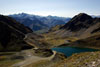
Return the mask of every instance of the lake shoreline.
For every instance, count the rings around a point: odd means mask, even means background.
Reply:
[[[89,52],[100,51],[97,49],[85,48],[75,47],[71,47],[65,46],[67,47],[57,47],[51,49],[58,52],[58,53],[61,52],[59,53],[64,53],[64,55],[68,56],[66,57],[72,56],[72,54],[85,52]]]

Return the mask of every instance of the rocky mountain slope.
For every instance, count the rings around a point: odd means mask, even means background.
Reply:
[[[93,18],[90,16],[84,13],[81,13],[79,14],[74,17],[67,23],[63,26],[59,28],[60,29],[52,33],[55,35],[56,33],[56,36],[66,37],[67,36],[74,36],[82,38],[84,38],[93,34],[98,33],[100,32],[100,18]]]
[[[0,15],[0,51],[15,51],[23,49],[31,48],[31,46],[27,44],[26,45],[26,41],[25,43],[23,39],[25,36],[25,34],[34,32],[30,29],[31,28],[26,27],[22,24],[21,24],[15,20],[10,17],[6,16]]]

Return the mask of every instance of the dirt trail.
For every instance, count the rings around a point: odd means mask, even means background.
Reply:
[[[35,62],[42,60],[50,60],[54,58],[56,54],[56,51],[53,51],[53,55],[49,57],[44,58],[35,56],[30,56],[30,58],[28,58],[25,60],[20,62],[13,65],[11,66],[14,67],[23,67]]]

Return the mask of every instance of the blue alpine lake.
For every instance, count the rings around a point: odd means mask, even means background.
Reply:
[[[52,50],[63,53],[68,57],[75,53],[88,52],[99,51],[96,49],[85,48],[73,47],[54,47],[56,48],[52,48]]]

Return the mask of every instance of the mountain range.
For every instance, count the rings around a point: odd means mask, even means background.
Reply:
[[[91,16],[85,13],[81,13],[75,16],[66,23],[64,24],[57,24],[55,27],[54,23],[52,26],[53,21],[49,24],[49,21],[46,25],[45,19],[45,17],[43,21],[43,17],[39,16],[30,18],[28,17],[32,15],[27,16],[29,15],[25,16],[27,17],[24,16],[25,14],[23,16],[17,15],[19,18],[6,16],[0,15],[0,52],[13,52],[17,51],[17,53],[13,55],[10,55],[10,57],[13,56],[16,58],[18,57],[20,60],[20,57],[26,57],[22,62],[28,59],[27,63],[32,61],[28,58],[32,58],[31,57],[34,59],[33,57],[36,56],[43,57],[43,58],[48,55],[49,55],[48,51],[53,52],[49,49],[56,47],[57,48],[56,46],[61,46],[76,47],[87,48],[100,49],[100,18]],[[94,52],[89,52],[85,54],[84,53],[76,54],[76,53],[70,57],[64,58],[64,56],[61,52],[59,55],[58,51],[55,55],[55,53],[51,56],[51,54],[50,53],[50,57],[54,56],[50,61],[43,62],[44,65],[48,65],[44,67],[46,67],[49,65],[54,67],[58,67],[54,65],[58,65],[60,67],[59,64],[62,65],[60,64],[66,63],[70,65],[69,67],[76,64],[77,65],[77,61],[78,59],[79,60],[78,63],[81,66],[85,64],[81,61],[83,61],[83,59],[86,59],[86,64],[84,65],[87,65],[92,64],[88,61],[90,58],[92,63],[93,61],[100,63],[98,62],[100,61],[94,61],[96,60],[100,59],[98,58],[100,53]],[[35,31],[30,29],[31,28],[33,29],[34,25],[36,27],[35,30],[39,30],[42,28],[50,28],[50,29],[47,33],[41,34],[36,34],[33,32]],[[48,16],[51,22],[51,18],[54,19],[55,17],[58,21],[61,18],[57,17]],[[56,62],[58,64],[55,64],[53,63],[53,66],[51,62]],[[41,64],[40,62],[36,64],[37,66],[37,64],[41,66]],[[3,57],[2,54],[0,59],[4,58]],[[67,62],[66,61],[66,60],[72,60]],[[25,49],[31,49],[29,50],[23,50]],[[9,63],[5,62],[4,65],[7,63],[7,64]],[[34,67],[34,62],[33,64],[32,62],[33,66]],[[32,23],[32,27],[30,26]],[[15,60],[11,60],[12,62]],[[50,26],[49,26],[50,24],[52,25]],[[76,67],[78,67],[77,66],[73,66]],[[64,19],[63,21],[65,21]],[[77,57],[77,59],[75,58]],[[83,64],[81,64],[82,62]],[[3,66],[2,64],[1,66]],[[34,23],[35,22],[37,23]],[[22,50],[24,51],[21,51]],[[19,51],[21,52],[18,52]],[[95,56],[92,56],[93,55]],[[87,57],[84,57],[85,56]],[[76,59],[73,59],[74,58]],[[62,60],[59,60],[60,59]],[[58,62],[59,61],[61,62]]]
[[[26,18],[24,18],[25,20],[22,20],[25,16],[24,16],[23,17],[21,13],[21,16],[20,15],[16,15],[20,17],[19,19],[17,17],[16,20],[13,18],[6,16],[0,15],[0,33],[1,31],[0,36],[0,51],[5,51],[18,50],[30,48],[33,46],[29,45],[31,40],[32,44],[34,42],[36,46],[36,44],[37,44],[39,44],[39,47],[40,45],[36,39],[40,37],[42,36],[39,36],[37,37],[36,33],[35,35],[32,30],[27,26],[24,26],[25,25],[21,22],[15,21],[21,19],[22,21],[26,22],[24,21],[27,21],[27,25],[29,24],[30,25],[29,23],[32,23],[34,28],[34,22],[33,24],[32,21],[36,22],[34,21],[38,22],[37,23],[42,25],[42,26],[44,25],[46,27],[48,27],[48,25],[43,23],[43,25],[41,23],[43,22],[43,20],[41,21],[40,22],[39,17],[41,20],[40,16],[37,16],[37,18],[33,18],[33,16],[33,14],[31,19],[30,17],[30,20],[29,17],[27,18],[27,15]],[[84,13],[81,13],[75,16],[69,21],[66,23],[62,25],[61,23],[61,25],[57,24],[55,27],[51,28],[47,34],[50,33],[49,35],[53,35],[57,37],[71,37],[86,38],[92,35],[94,35],[100,32],[100,18],[94,18],[89,15]],[[26,34],[29,37],[31,37],[24,40],[25,36]],[[52,16],[47,16],[50,18],[52,18]],[[56,19],[59,19],[59,17],[56,17]],[[28,33],[33,33],[32,35]],[[35,41],[37,42],[37,43],[35,43]],[[31,38],[32,40],[29,39]],[[28,21],[27,19],[29,19]],[[23,16],[24,14],[25,15],[24,13]]]
[[[13,18],[19,22],[25,25],[26,26],[27,26],[33,30],[34,31],[42,30],[46,30],[46,31],[52,27],[56,26],[57,25],[61,25],[67,23],[71,18],[60,17],[54,16],[49,16],[51,15],[47,16],[43,16],[33,15],[25,13],[20,13],[18,14],[8,15]]]

